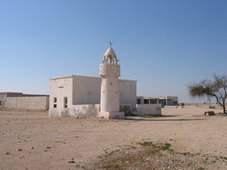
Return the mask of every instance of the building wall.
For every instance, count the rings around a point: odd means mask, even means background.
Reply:
[[[100,102],[100,95],[101,83],[101,79],[97,77],[76,76],[75,76],[73,76],[73,105],[77,105],[92,104],[99,104]]]
[[[96,104],[92,104],[88,105],[74,105],[66,112],[64,113],[70,116],[83,117],[96,117],[100,109],[100,105],[98,104],[94,105]]]
[[[101,102],[100,101],[101,79],[97,77],[76,76],[73,77],[73,105],[90,104],[98,104]],[[136,107],[136,81],[130,80],[119,80],[120,101],[120,104],[131,104]]]
[[[6,97],[5,100],[4,107],[7,108],[14,109],[31,110],[48,110],[49,106],[49,97],[47,96],[33,96],[31,97]]]
[[[14,97],[23,96],[23,93],[9,92],[0,92],[0,108],[4,108],[6,104],[7,97]]]
[[[70,108],[75,108],[77,104],[78,105],[95,105],[100,104],[101,79],[97,77],[77,76],[72,76],[68,77],[65,77],[53,79],[50,80],[50,108],[49,115],[52,116],[58,116],[63,115],[61,114],[70,110],[70,114],[72,114],[72,109]],[[136,81],[130,80],[120,80],[119,82],[120,96],[120,104],[129,104],[133,106],[131,107],[136,107]],[[68,97],[68,107],[64,109],[64,97]],[[53,98],[57,98],[57,102],[55,103]],[[55,104],[57,104],[57,108],[53,108]]]
[[[136,81],[130,80],[120,80],[119,83],[120,98],[120,102],[121,106],[123,104],[128,105],[126,104],[131,104],[134,109],[136,106],[136,93],[137,89],[136,85]]]
[[[161,105],[159,104],[138,104],[136,105],[137,109],[137,115],[141,116],[142,115],[161,115]]]
[[[178,97],[176,96],[161,96],[157,97],[145,96],[140,96],[138,97],[137,98],[137,104],[161,104],[162,107],[167,106],[176,106],[178,103]]]
[[[52,116],[60,116],[62,112],[66,110],[72,106],[72,91],[73,93],[72,84],[73,84],[72,77],[66,77],[64,78],[54,79],[50,80],[50,98],[49,115]],[[66,103],[65,98],[67,98],[67,102]]]

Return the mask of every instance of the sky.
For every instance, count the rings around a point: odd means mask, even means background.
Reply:
[[[73,75],[99,76],[99,65],[102,61],[103,56],[111,41],[121,65],[121,79],[137,80],[137,96],[164,96],[169,95],[178,96],[180,102],[207,102],[206,99],[191,98],[188,91],[188,86],[204,79],[211,79],[214,74],[227,75],[227,0],[222,0],[0,0],[0,91],[15,91],[27,93],[49,94],[49,78]]]

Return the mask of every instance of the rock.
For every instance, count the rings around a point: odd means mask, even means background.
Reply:
[[[4,154],[8,155],[11,153],[7,152]]]
[[[32,149],[34,149],[33,145],[31,148]]]
[[[70,161],[67,162],[69,163],[75,163],[75,161],[74,160],[70,160]]]
[[[17,151],[21,151],[23,150],[19,148],[18,150],[17,148]]]
[[[70,161],[67,162],[70,163],[75,163],[74,157],[73,159],[72,157]]]
[[[48,149],[51,149],[51,147],[49,146],[45,147]]]

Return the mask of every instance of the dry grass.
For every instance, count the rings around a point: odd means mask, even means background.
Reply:
[[[116,170],[114,169],[123,170],[142,170],[140,169],[147,170],[152,170],[167,169],[171,170],[175,169],[194,170],[200,170],[211,169],[209,170],[218,169],[222,169],[223,164],[227,163],[226,157],[207,155],[187,153],[177,153],[171,148],[171,144],[167,143],[156,143],[149,141],[144,141],[139,143],[135,146],[124,146],[119,149],[107,152],[101,156],[100,155],[98,160],[92,163],[91,162],[87,165],[85,169],[97,169]]]

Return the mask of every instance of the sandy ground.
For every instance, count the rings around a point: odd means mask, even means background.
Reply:
[[[204,116],[202,112],[210,110],[206,108],[188,107],[182,108],[166,108],[162,110],[163,117],[148,119],[126,120],[107,120],[96,118],[85,118],[81,119],[73,118],[48,118],[47,112],[28,112],[0,111],[0,169],[79,169],[108,150],[113,150],[125,145],[135,145],[139,142],[146,140],[157,142],[166,142],[170,143],[175,151],[180,152],[185,152],[207,154],[227,157],[227,116]],[[70,159],[76,163],[69,163]],[[222,110],[215,110],[216,113]],[[227,166],[223,165],[226,169]]]

